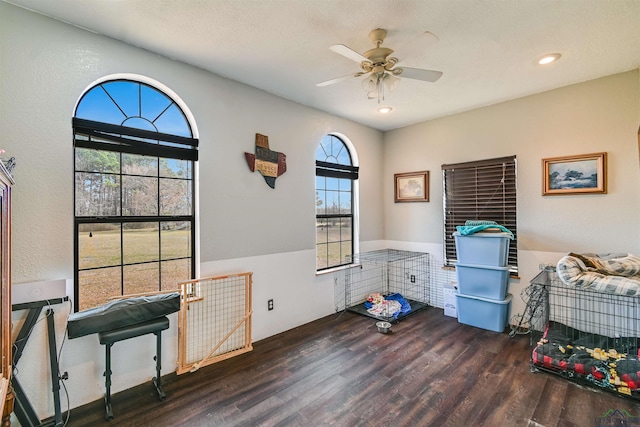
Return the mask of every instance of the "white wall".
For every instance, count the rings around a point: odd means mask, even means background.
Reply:
[[[385,133],[384,177],[385,237],[388,241],[419,242],[443,245],[443,202],[441,165],[513,155],[517,156],[517,180],[518,252],[520,280],[511,279],[510,290],[514,297],[511,311],[515,314],[522,311],[524,306],[519,293],[538,272],[540,263],[555,264],[566,252],[624,252],[640,254],[640,177],[638,143],[638,127],[640,123],[640,87],[638,69],[483,108],[434,120]],[[594,152],[608,152],[608,194],[542,196],[542,159]],[[393,173],[430,170],[430,203],[393,203]]]
[[[195,118],[200,137],[199,162],[200,276],[247,271],[254,271],[254,294],[253,337],[256,341],[334,312],[332,276],[315,276],[315,151],[322,137],[332,131],[347,136],[355,148],[360,162],[360,226],[362,243],[381,241],[384,235],[383,208],[380,196],[383,136],[379,131],[303,106],[207,72],[0,2],[0,100],[0,147],[16,159],[13,216],[13,281],[19,283],[73,277],[73,155],[71,120],[76,102],[85,89],[104,76],[126,73],[146,76],[168,87],[184,101]],[[66,341],[61,354],[61,370],[69,372],[68,386],[72,408],[103,397],[104,350],[95,335]],[[154,374],[152,357],[155,353],[153,335],[114,344],[113,393],[149,380]],[[53,414],[46,345],[42,331],[36,331],[18,367],[20,379],[41,418]],[[287,172],[277,179],[275,189],[270,189],[258,173],[250,173],[243,152],[253,152],[256,132],[267,135],[272,149],[287,154]],[[175,316],[171,318],[171,330],[163,332],[163,373],[175,371],[177,336]],[[63,329],[65,307],[54,308],[62,313],[55,321]],[[275,299],[275,309],[267,313],[266,300]],[[25,313],[15,313],[15,325],[20,326]],[[63,330],[58,335],[58,343],[62,343]]]

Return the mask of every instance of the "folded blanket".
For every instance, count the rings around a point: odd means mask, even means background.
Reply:
[[[393,301],[385,300],[380,303],[372,305],[372,307],[367,309],[368,313],[379,316],[392,317],[397,317],[401,309],[401,304],[397,301]]]
[[[409,302],[400,294],[398,293],[394,293],[396,294],[391,294],[386,297],[387,300],[397,301],[401,306],[400,310],[396,313],[395,313],[394,317],[396,318],[400,315],[408,314],[411,310],[411,306]]]
[[[401,315],[405,315],[411,311],[410,303],[399,293],[390,294],[385,297],[379,293],[375,293],[368,296],[367,300],[364,302],[364,306],[369,313],[377,316],[392,317],[396,319]]]
[[[467,220],[464,226],[457,226],[456,228],[460,235],[467,235],[474,234],[478,232],[485,231],[491,229],[496,229],[509,234],[510,239],[514,239],[513,233],[505,227],[493,221],[477,220]]]
[[[640,257],[633,255],[625,255],[614,258],[605,259],[597,256],[588,256],[574,253],[570,253],[567,255],[577,258],[582,261],[588,270],[597,272],[602,274],[628,277],[640,275]]]
[[[563,283],[577,288],[594,290],[600,292],[620,295],[633,296],[640,295],[640,257],[631,254],[615,258],[605,259],[597,257],[592,257],[571,253],[559,260],[557,267],[557,274]]]

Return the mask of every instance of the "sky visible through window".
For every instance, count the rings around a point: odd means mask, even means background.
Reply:
[[[98,85],[85,94],[76,111],[76,117],[106,123],[153,131],[180,136],[188,137],[192,136],[190,127],[179,107],[169,98],[164,94],[155,89],[141,83],[126,81],[114,81]]]

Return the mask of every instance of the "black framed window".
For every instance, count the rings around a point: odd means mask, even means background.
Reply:
[[[78,104],[73,122],[74,140],[74,188],[75,214],[74,218],[75,296],[75,310],[82,310],[104,304],[110,297],[177,289],[177,282],[195,278],[195,257],[194,163],[198,157],[198,140],[194,138],[188,120],[176,102],[160,90],[141,82],[126,80],[112,80],[96,85],[85,93]]]
[[[316,151],[316,267],[318,271],[350,263],[354,250],[354,182],[358,177],[358,167],[353,166],[352,158],[347,146],[339,137],[332,135],[326,135],[320,143]]]
[[[464,163],[442,165],[444,202],[444,222],[445,266],[453,266],[457,259],[455,244],[453,235],[457,226],[464,225],[467,220],[479,220],[494,221],[510,230],[514,235],[514,239],[510,241],[508,259],[511,274],[518,275],[517,246],[516,169],[516,156],[505,157]]]

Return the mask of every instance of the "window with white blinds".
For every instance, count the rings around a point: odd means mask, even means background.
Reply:
[[[467,220],[479,220],[494,221],[512,231],[515,239],[510,241],[508,260],[511,274],[517,275],[518,271],[517,249],[516,186],[516,156],[509,156],[500,158],[454,164],[442,165],[444,201],[444,222],[445,266],[453,266],[457,259],[455,243],[453,235],[456,230],[456,226],[464,225]]]

